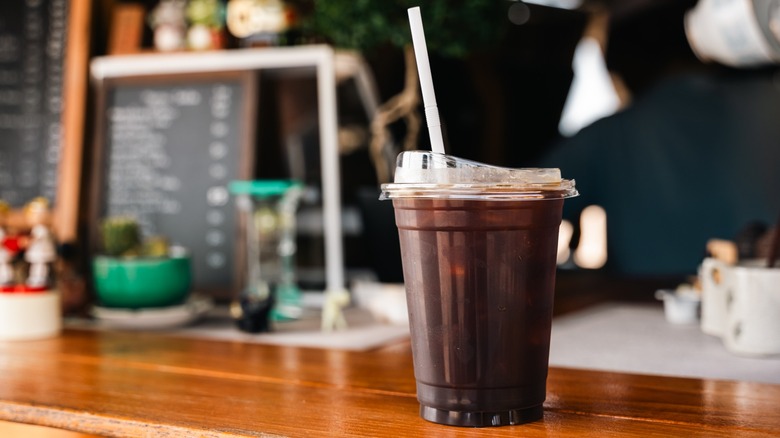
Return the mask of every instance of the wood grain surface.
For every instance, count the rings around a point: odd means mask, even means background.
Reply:
[[[419,418],[409,341],[368,352],[354,352],[272,346],[178,338],[151,333],[105,332],[69,329],[58,339],[22,342],[0,342],[0,420],[38,425],[99,436],[191,436],[212,437],[235,436],[433,436],[437,437],[502,436],[775,436],[780,429],[780,385],[674,378],[556,368],[550,370],[544,420],[531,424],[497,428],[470,429],[436,425]],[[9,436],[2,427],[14,427],[0,422],[0,435]],[[55,437],[73,435],[40,435]]]

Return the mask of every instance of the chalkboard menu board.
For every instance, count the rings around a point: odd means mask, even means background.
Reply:
[[[74,239],[78,206],[78,176],[81,161],[84,104],[87,74],[89,1],[85,0],[13,0],[0,2],[0,198],[15,208],[21,207],[35,197],[45,196],[55,208],[60,200],[64,203],[67,214],[59,213],[55,227],[66,240]],[[68,174],[68,181],[64,181],[63,170]]]
[[[44,196],[53,201],[56,197],[57,181],[57,167],[59,163],[63,78],[63,67],[68,5],[66,0],[32,1],[18,1],[0,2],[0,140],[4,146],[0,150],[0,197],[13,206],[20,206],[37,196]]]
[[[96,114],[102,115],[97,120],[93,179],[92,212],[92,241],[97,242],[97,222],[106,215],[125,211],[141,212],[149,217],[142,221],[149,231],[165,233],[191,249],[196,258],[196,289],[209,289],[218,297],[229,283],[231,293],[240,283],[242,239],[229,228],[234,227],[232,198],[224,205],[212,205],[208,202],[225,201],[222,182],[235,178],[236,168],[240,179],[254,179],[254,168],[262,149],[253,130],[257,123],[275,119],[273,114],[258,114],[256,106],[261,92],[257,76],[270,69],[293,74],[315,67],[316,76],[325,246],[326,291],[341,291],[344,287],[341,224],[335,53],[332,47],[323,45],[277,48],[263,48],[181,53],[119,55],[94,58],[91,63],[91,75],[97,90]],[[213,107],[216,97],[224,93],[231,95],[227,113]],[[117,189],[110,186],[136,179],[134,189]],[[239,139],[223,140],[214,136],[242,132]],[[124,119],[143,119],[128,125],[117,117],[123,113]],[[140,193],[152,193],[145,196],[154,201],[139,201]],[[119,142],[128,142],[131,146],[118,148]],[[233,270],[233,282],[226,281]],[[145,140],[127,140],[142,136]],[[216,181],[214,175],[225,176]]]
[[[164,235],[171,243],[185,246],[193,256],[194,288],[201,291],[229,291],[235,280],[238,252],[238,220],[234,201],[227,189],[228,182],[235,179],[248,179],[251,175],[252,149],[249,145],[253,107],[256,100],[254,75],[250,72],[224,72],[217,74],[178,74],[105,80],[99,92],[99,110],[103,118],[98,136],[97,177],[98,220],[111,216],[131,216],[137,218],[144,236]]]

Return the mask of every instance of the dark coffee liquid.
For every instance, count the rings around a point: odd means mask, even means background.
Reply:
[[[415,375],[423,416],[428,420],[450,424],[472,426],[515,424],[540,418],[545,394],[556,263],[557,243],[563,200],[487,201],[418,199],[408,198],[393,200],[399,232],[411,328]]]

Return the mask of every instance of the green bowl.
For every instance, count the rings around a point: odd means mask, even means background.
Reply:
[[[99,304],[106,307],[131,308],[165,307],[180,304],[185,301],[190,292],[191,282],[191,262],[189,257],[153,258],[123,258],[103,256],[96,256],[93,261],[93,276],[95,289]]]

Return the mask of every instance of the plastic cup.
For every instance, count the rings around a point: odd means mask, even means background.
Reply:
[[[577,195],[573,181],[561,179],[558,169],[508,169],[489,166],[427,151],[411,151],[399,155],[395,183],[382,185],[382,199],[392,199],[399,236],[410,323],[415,377],[421,417],[432,422],[450,425],[475,427],[519,424],[541,419],[545,397],[556,264],[557,240],[564,199]]]

